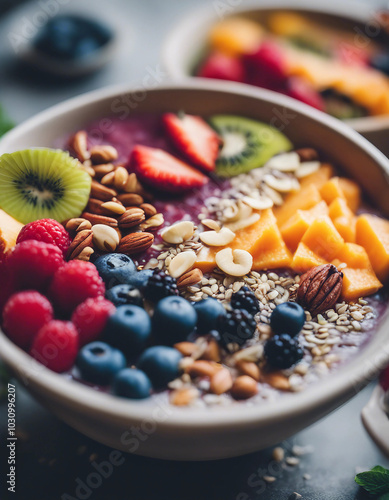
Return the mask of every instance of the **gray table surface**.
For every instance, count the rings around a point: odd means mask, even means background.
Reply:
[[[207,4],[212,9],[215,3],[204,0],[145,0],[134,2],[123,0],[42,0],[21,5],[0,19],[0,100],[16,122],[20,122],[40,111],[67,98],[114,83],[137,84],[150,71],[159,69],[159,54],[163,38],[181,17],[192,10]],[[246,500],[251,499],[286,500],[295,490],[308,500],[346,500],[367,498],[358,488],[353,479],[356,471],[370,468],[377,464],[389,467],[389,462],[370,440],[360,421],[360,411],[369,399],[373,386],[370,386],[333,414],[281,444],[288,450],[295,444],[313,447],[313,452],[302,457],[299,466],[285,470],[269,470],[271,449],[238,458],[213,462],[177,463],[130,456],[99,487],[82,497],[100,500],[165,500]],[[92,461],[99,463],[108,457],[110,449],[87,438],[62,423],[44,409],[21,387],[17,386],[17,426],[19,434],[17,453],[17,493],[8,497],[24,500],[76,499],[77,480],[85,480],[93,470]],[[59,6],[61,11],[65,10],[94,12],[116,27],[121,37],[121,44],[109,66],[92,76],[72,82],[42,77],[34,72],[26,72],[15,63],[15,55],[10,45],[11,35],[23,25],[27,31],[33,16],[49,4]],[[0,403],[0,459],[4,460],[6,430],[5,403]],[[275,473],[277,480],[263,489],[259,477],[267,473]],[[1,462],[0,472],[5,470],[5,463]],[[230,6],[237,2],[223,0]],[[8,7],[12,3],[8,0],[4,0]],[[4,488],[4,476],[0,482]]]

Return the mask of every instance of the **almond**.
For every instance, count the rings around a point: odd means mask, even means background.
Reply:
[[[140,208],[144,211],[146,218],[148,218],[153,216],[157,214],[157,210],[156,209],[153,205],[146,203],[142,203],[140,206]]]
[[[67,254],[67,259],[72,260],[77,258],[84,248],[91,246],[93,238],[92,229],[88,229],[84,230],[78,232],[69,247]]]
[[[145,220],[145,216],[144,211],[140,208],[131,208],[126,210],[119,218],[118,222],[120,229],[127,229],[138,225]]]
[[[192,286],[200,282],[201,282],[202,278],[203,278],[203,274],[201,270],[197,268],[196,268],[187,272],[180,276],[177,280],[177,286],[180,288],[185,288],[189,286]]]
[[[82,130],[76,133],[69,141],[69,147],[75,154],[79,161],[83,162],[89,159],[90,157],[87,146],[87,135],[86,131]]]
[[[254,396],[258,393],[258,384],[254,379],[247,375],[243,375],[236,378],[231,388],[231,392],[232,396],[236,399],[246,399],[250,398]]]
[[[260,370],[257,364],[251,361],[240,360],[236,362],[236,367],[239,371],[245,375],[247,375],[253,379],[260,382],[261,374]]]
[[[106,175],[114,171],[115,170],[115,166],[111,163],[96,165],[92,168],[94,168],[96,178],[100,179]]]
[[[188,366],[185,371],[192,377],[207,377],[211,378],[218,372],[223,369],[220,364],[211,361],[201,360],[196,360]]]
[[[211,377],[210,384],[210,392],[219,395],[224,393],[230,390],[233,384],[231,373],[228,369],[223,367],[219,370]]]
[[[117,192],[114,190],[105,186],[94,180],[92,180],[91,189],[91,197],[99,200],[106,201],[110,201],[113,197],[117,196]]]
[[[118,196],[118,200],[125,206],[138,206],[142,204],[144,200],[143,200],[142,196],[139,195],[134,193],[126,193]]]
[[[90,156],[93,163],[96,164],[109,163],[118,158],[118,154],[117,150],[113,146],[107,145],[99,145],[93,146],[90,150]]]
[[[117,252],[126,254],[130,255],[142,252],[146,250],[153,244],[154,240],[154,235],[150,233],[144,232],[140,232],[138,233],[132,233],[122,238],[121,242],[117,248]]]
[[[102,215],[94,214],[88,212],[84,212],[82,215],[83,218],[86,219],[91,222],[92,225],[99,224],[103,224],[114,228],[118,227],[118,223],[116,219]]]
[[[262,381],[266,383],[279,390],[287,391],[290,390],[290,383],[288,377],[279,372],[269,372],[262,375]]]
[[[115,173],[113,170],[102,177],[100,181],[101,183],[102,184],[107,186],[112,185],[114,184],[115,174]]]

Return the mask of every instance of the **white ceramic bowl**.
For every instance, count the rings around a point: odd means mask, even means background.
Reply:
[[[389,360],[389,339],[387,333],[389,319],[387,314],[371,341],[350,361],[334,373],[313,385],[304,392],[284,395],[279,401],[250,406],[237,404],[232,407],[186,409],[168,406],[163,399],[159,402],[145,401],[139,402],[121,399],[92,389],[46,369],[17,347],[0,332],[0,351],[2,358],[33,395],[62,420],[87,435],[112,447],[152,457],[186,460],[215,459],[240,455],[277,443],[321,418],[356,394]],[[379,151],[354,131],[338,121],[296,101],[272,92],[241,85],[198,80],[182,85],[172,85],[147,91],[140,89],[131,91],[126,87],[116,87],[97,91],[64,102],[36,116],[8,133],[0,142],[0,154],[32,146],[52,146],[55,139],[80,128],[91,120],[114,114],[173,111],[183,109],[189,113],[208,115],[219,113],[235,113],[255,118],[278,125],[297,146],[311,146],[325,152],[329,160],[341,166],[348,175],[358,179],[385,214],[389,214],[388,184],[389,162]],[[141,428],[139,436],[133,435],[137,428]]]
[[[279,10],[294,11],[313,16],[324,23],[338,25],[349,28],[351,32],[355,34],[356,45],[365,43],[370,33],[374,36],[377,32],[377,24],[372,24],[370,28],[368,22],[374,19],[375,8],[367,2],[344,0],[327,0],[323,2],[315,2],[311,0],[251,0],[234,8],[233,2],[213,2],[211,6],[191,13],[179,22],[175,28],[171,30],[162,48],[162,62],[169,76],[176,81],[191,77],[194,67],[207,45],[208,34],[212,26],[223,18],[229,16],[243,16],[260,22],[268,12]],[[389,131],[389,115],[384,116],[368,117],[348,120],[347,123],[367,138],[389,156],[389,145],[387,139]]]

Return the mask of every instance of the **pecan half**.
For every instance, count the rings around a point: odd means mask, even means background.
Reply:
[[[202,280],[203,276],[202,272],[198,267],[187,272],[178,278],[177,282],[177,286],[180,288],[185,288],[189,286],[192,286],[198,283]]]
[[[122,253],[129,255],[138,253],[142,252],[146,250],[153,244],[154,240],[154,235],[150,233],[144,232],[140,232],[138,233],[131,233],[124,237],[122,239],[119,245],[116,250],[117,252]]]
[[[77,232],[68,250],[67,255],[67,259],[70,260],[76,259],[82,252],[86,247],[91,247],[93,238],[92,230],[88,229]]]
[[[307,309],[314,316],[333,307],[336,303],[341,293],[343,280],[343,273],[339,271],[333,264],[326,264],[313,268],[301,276],[300,282],[297,295],[297,299],[298,303]]]
[[[138,225],[145,220],[145,215],[143,210],[139,208],[129,208],[119,217],[118,222],[120,229],[127,229]]]

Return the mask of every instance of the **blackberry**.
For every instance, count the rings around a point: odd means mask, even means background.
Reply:
[[[287,369],[302,359],[304,353],[297,339],[287,334],[283,334],[279,335],[275,335],[264,344],[264,354],[268,364],[271,368],[282,369]]]
[[[250,313],[250,314],[254,316],[258,313],[260,309],[258,300],[255,296],[254,292],[249,288],[245,286],[231,296],[231,307],[234,309],[243,309]]]
[[[240,346],[253,337],[255,331],[257,326],[255,319],[250,313],[243,309],[234,309],[229,311],[223,316],[219,318],[218,329],[220,333],[220,341],[225,347],[230,343],[236,343]]]
[[[163,298],[169,296],[174,295],[178,295],[178,288],[176,283],[176,279],[166,274],[165,275],[165,271],[155,270],[148,280],[147,284],[143,290],[143,294],[145,298],[153,302],[157,302]]]

